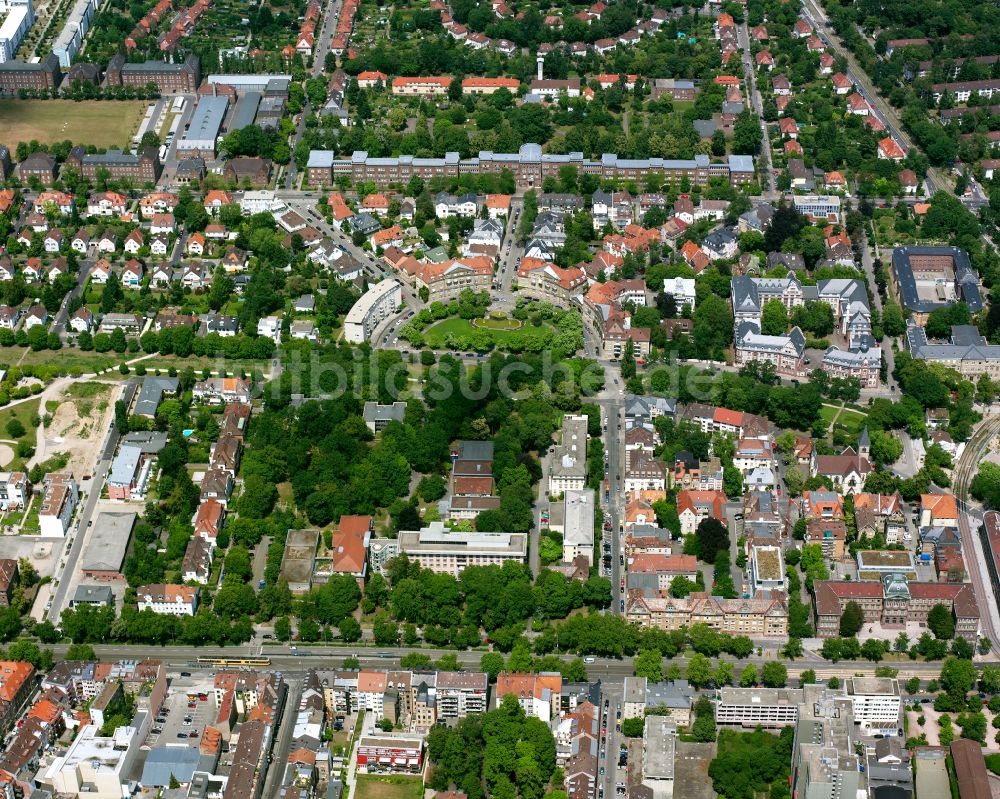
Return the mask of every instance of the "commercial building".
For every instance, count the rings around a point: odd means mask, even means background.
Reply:
[[[840,218],[841,208],[841,197],[834,195],[791,195],[793,207],[802,214],[811,218],[815,221],[838,222]]]
[[[177,151],[184,154],[212,158],[216,157],[216,146],[229,104],[229,98],[225,96],[215,96],[207,95],[200,98],[193,114],[187,130],[177,142]]]
[[[462,159],[457,152],[446,153],[443,158],[425,158],[408,155],[393,157],[370,157],[366,151],[355,151],[350,159],[332,159],[329,178],[318,169],[310,175],[310,181],[329,185],[342,176],[349,176],[353,183],[371,181],[381,187],[393,184],[406,184],[414,174],[426,180],[436,177],[459,177],[463,175],[511,173],[520,187],[540,186],[545,177],[559,178],[560,168],[576,166],[578,173],[595,175],[602,180],[640,180],[649,175],[658,175],[664,182],[679,181],[686,177],[692,185],[703,185],[713,178],[723,178],[735,186],[747,184],[755,178],[754,160],[749,156],[729,155],[726,161],[713,163],[707,155],[699,154],[692,159],[676,160],[658,158],[642,159],[625,159],[613,154],[603,154],[600,160],[587,160],[581,152],[566,154],[543,154],[541,145],[525,144],[515,153],[497,153],[482,151],[475,158]]]
[[[677,736],[677,723],[672,717],[652,715],[645,718],[643,739],[642,784],[652,790],[653,796],[662,795],[670,795],[674,785],[675,760]]]
[[[854,721],[860,725],[879,725],[890,724],[894,728],[899,726],[902,702],[898,680],[891,678],[867,677],[853,677],[844,681],[846,695],[852,701]],[[871,732],[885,733],[883,729],[875,729]]]
[[[136,760],[143,737],[136,728],[129,726],[120,727],[107,737],[100,735],[100,726],[96,724],[87,724],[72,741],[65,754],[55,758],[40,778],[42,784],[51,785],[56,794],[68,796],[86,796],[90,799],[121,799],[123,785],[128,783],[128,776]]]
[[[137,514],[133,512],[112,513],[108,512],[100,512],[94,522],[84,556],[81,571],[84,577],[106,582],[125,580],[121,571],[126,558],[137,518]]]
[[[355,303],[346,316],[344,322],[344,336],[349,343],[359,343],[367,341],[378,324],[394,312],[402,300],[402,285],[397,279],[386,278],[373,286]]]
[[[776,728],[795,725],[799,716],[799,706],[802,701],[802,689],[780,688],[762,688],[722,687],[719,692],[719,698],[716,704],[716,724],[728,726]]]
[[[141,63],[126,63],[123,53],[116,53],[109,62],[106,73],[107,86],[127,86],[144,87],[152,82],[157,86],[161,94],[195,94],[201,78],[199,57],[190,54],[183,62],[171,63],[160,61],[148,61]]]
[[[509,560],[521,563],[525,562],[527,554],[527,535],[522,533],[462,533],[449,531],[442,522],[432,522],[429,526],[417,531],[400,531],[398,537],[399,552],[420,565],[433,571],[457,576],[468,566],[502,565]]]
[[[866,796],[864,768],[855,749],[855,732],[851,704],[840,695],[831,693],[815,685],[802,690],[803,696],[794,737],[791,774],[793,795],[807,799],[821,797],[840,798]],[[872,793],[873,798],[883,796]]]
[[[760,591],[768,591],[783,590],[785,586],[785,575],[782,551],[779,546],[753,546],[750,563],[751,583],[755,594]]]
[[[966,739],[959,739],[951,742],[951,750],[960,799],[990,799],[992,795],[991,782],[986,768],[981,745],[977,741]]]
[[[210,87],[231,87],[239,95],[249,92],[260,92],[265,98],[282,97],[287,97],[292,77],[286,74],[209,74],[206,79],[206,85]]]

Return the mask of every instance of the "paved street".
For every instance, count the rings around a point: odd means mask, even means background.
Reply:
[[[737,28],[738,43],[742,52],[742,61],[749,95],[747,99],[754,112],[758,117],[762,133],[762,147],[757,166],[758,174],[766,175],[762,199],[774,201],[779,198],[773,166],[773,159],[767,125],[763,116],[763,109],[762,98],[757,84],[755,70],[751,57],[751,50],[747,23],[745,19]]]
[[[366,647],[359,645],[323,645],[311,647],[300,646],[292,653],[287,646],[269,642],[259,655],[271,659],[271,668],[278,669],[288,679],[300,677],[313,668],[338,668],[345,657],[357,657],[362,669],[397,669],[401,658],[411,652],[420,652],[435,660],[446,654],[455,654],[461,667],[468,671],[478,669],[484,650],[470,651],[397,647]],[[258,655],[259,645],[236,647],[171,646],[158,649],[158,655],[170,666],[177,669],[189,667],[200,657],[217,657],[238,658]],[[832,664],[807,651],[805,657],[792,661],[785,661],[791,679],[795,679],[805,670],[816,670],[817,676],[874,675],[876,664],[863,661]],[[620,682],[635,671],[631,657],[621,659],[596,657],[586,667],[589,680],[600,679],[605,682]],[[149,646],[112,644],[95,646],[95,652],[103,660],[149,657]],[[900,670],[900,678],[904,680],[912,676],[928,679],[939,675],[941,663],[915,661],[894,663]],[[738,675],[745,665],[752,663],[758,667],[776,658],[756,655],[739,660],[723,655],[721,659],[732,662]],[[59,644],[52,647],[57,659],[63,656],[68,645]],[[671,659],[682,668],[687,667],[687,655]],[[571,660],[576,655],[562,655],[563,660]]]
[[[101,496],[105,481],[113,459],[119,436],[117,429],[113,426],[108,430],[104,440],[90,481],[82,481],[81,487],[88,493],[77,516],[76,524],[69,533],[73,540],[65,559],[65,565],[59,574],[59,579],[52,598],[52,606],[47,615],[55,624],[79,583],[77,564],[90,536],[97,503]],[[137,383],[134,379],[126,384],[122,398],[128,400],[134,393]]]
[[[272,749],[262,794],[265,799],[271,799],[279,795],[282,779],[288,759],[292,743],[295,722],[302,691],[302,683],[301,679],[286,678],[288,688],[282,715]]]

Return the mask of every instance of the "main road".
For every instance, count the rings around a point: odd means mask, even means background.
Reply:
[[[885,126],[889,134],[907,149],[914,147],[912,140],[906,132],[897,111],[882,97],[866,72],[859,64],[851,51],[841,43],[837,35],[830,35],[833,29],[825,10],[819,0],[803,0],[803,11],[806,18],[816,30],[817,34],[823,42],[846,60],[848,65],[846,76],[852,81],[856,89],[873,108],[876,115]],[[940,168],[928,168],[928,183],[932,195],[935,188],[954,194],[952,181]]]
[[[485,650],[463,651],[400,647],[367,648],[359,645],[321,645],[313,647],[300,647],[293,651],[286,645],[277,644],[265,646],[259,655],[260,646],[222,647],[167,646],[152,650],[149,646],[112,644],[94,646],[95,654],[103,660],[110,660],[158,657],[173,669],[196,668],[198,657],[234,658],[269,657],[271,667],[279,669],[289,678],[300,677],[312,668],[338,668],[346,658],[356,658],[362,669],[398,670],[401,657],[414,652],[424,654],[436,660],[447,654],[456,656],[460,667],[467,670],[478,669]],[[877,664],[864,661],[850,661],[830,663],[808,652],[805,657],[793,661],[783,660],[788,669],[789,677],[795,679],[808,670],[815,671],[818,678],[832,676],[873,675]],[[634,674],[633,658],[597,658],[585,665],[589,679],[618,682]],[[941,662],[906,661],[883,664],[898,668],[900,680],[915,676],[925,679],[936,678],[941,670]],[[753,664],[758,667],[777,658],[754,656],[745,659],[719,658],[733,663],[738,675],[743,666]],[[68,645],[61,644],[51,647],[58,659],[64,656]],[[682,656],[669,660],[684,668],[688,662],[688,657]],[[564,655],[562,659],[569,662],[575,655]]]

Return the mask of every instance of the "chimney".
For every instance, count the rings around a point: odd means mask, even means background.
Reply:
[[[537,79],[542,81],[543,77],[544,55],[538,52],[536,56],[537,74]]]

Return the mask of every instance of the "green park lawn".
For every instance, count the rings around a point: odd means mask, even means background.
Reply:
[[[361,774],[357,776],[357,783],[355,795],[356,799],[420,799],[423,793],[423,783],[421,778],[417,776],[386,776]]]
[[[864,425],[868,415],[861,412],[845,408],[839,410],[836,406],[826,405],[822,405],[820,412],[820,416],[829,431],[835,417],[837,425],[845,429],[848,433],[855,434],[860,432]]]
[[[446,348],[445,339],[449,334],[460,337],[466,337],[478,334],[487,333],[497,344],[523,331],[532,329],[530,323],[516,330],[507,330],[473,326],[471,322],[458,317],[445,319],[430,326],[423,333],[426,344],[430,347],[436,349]]]

